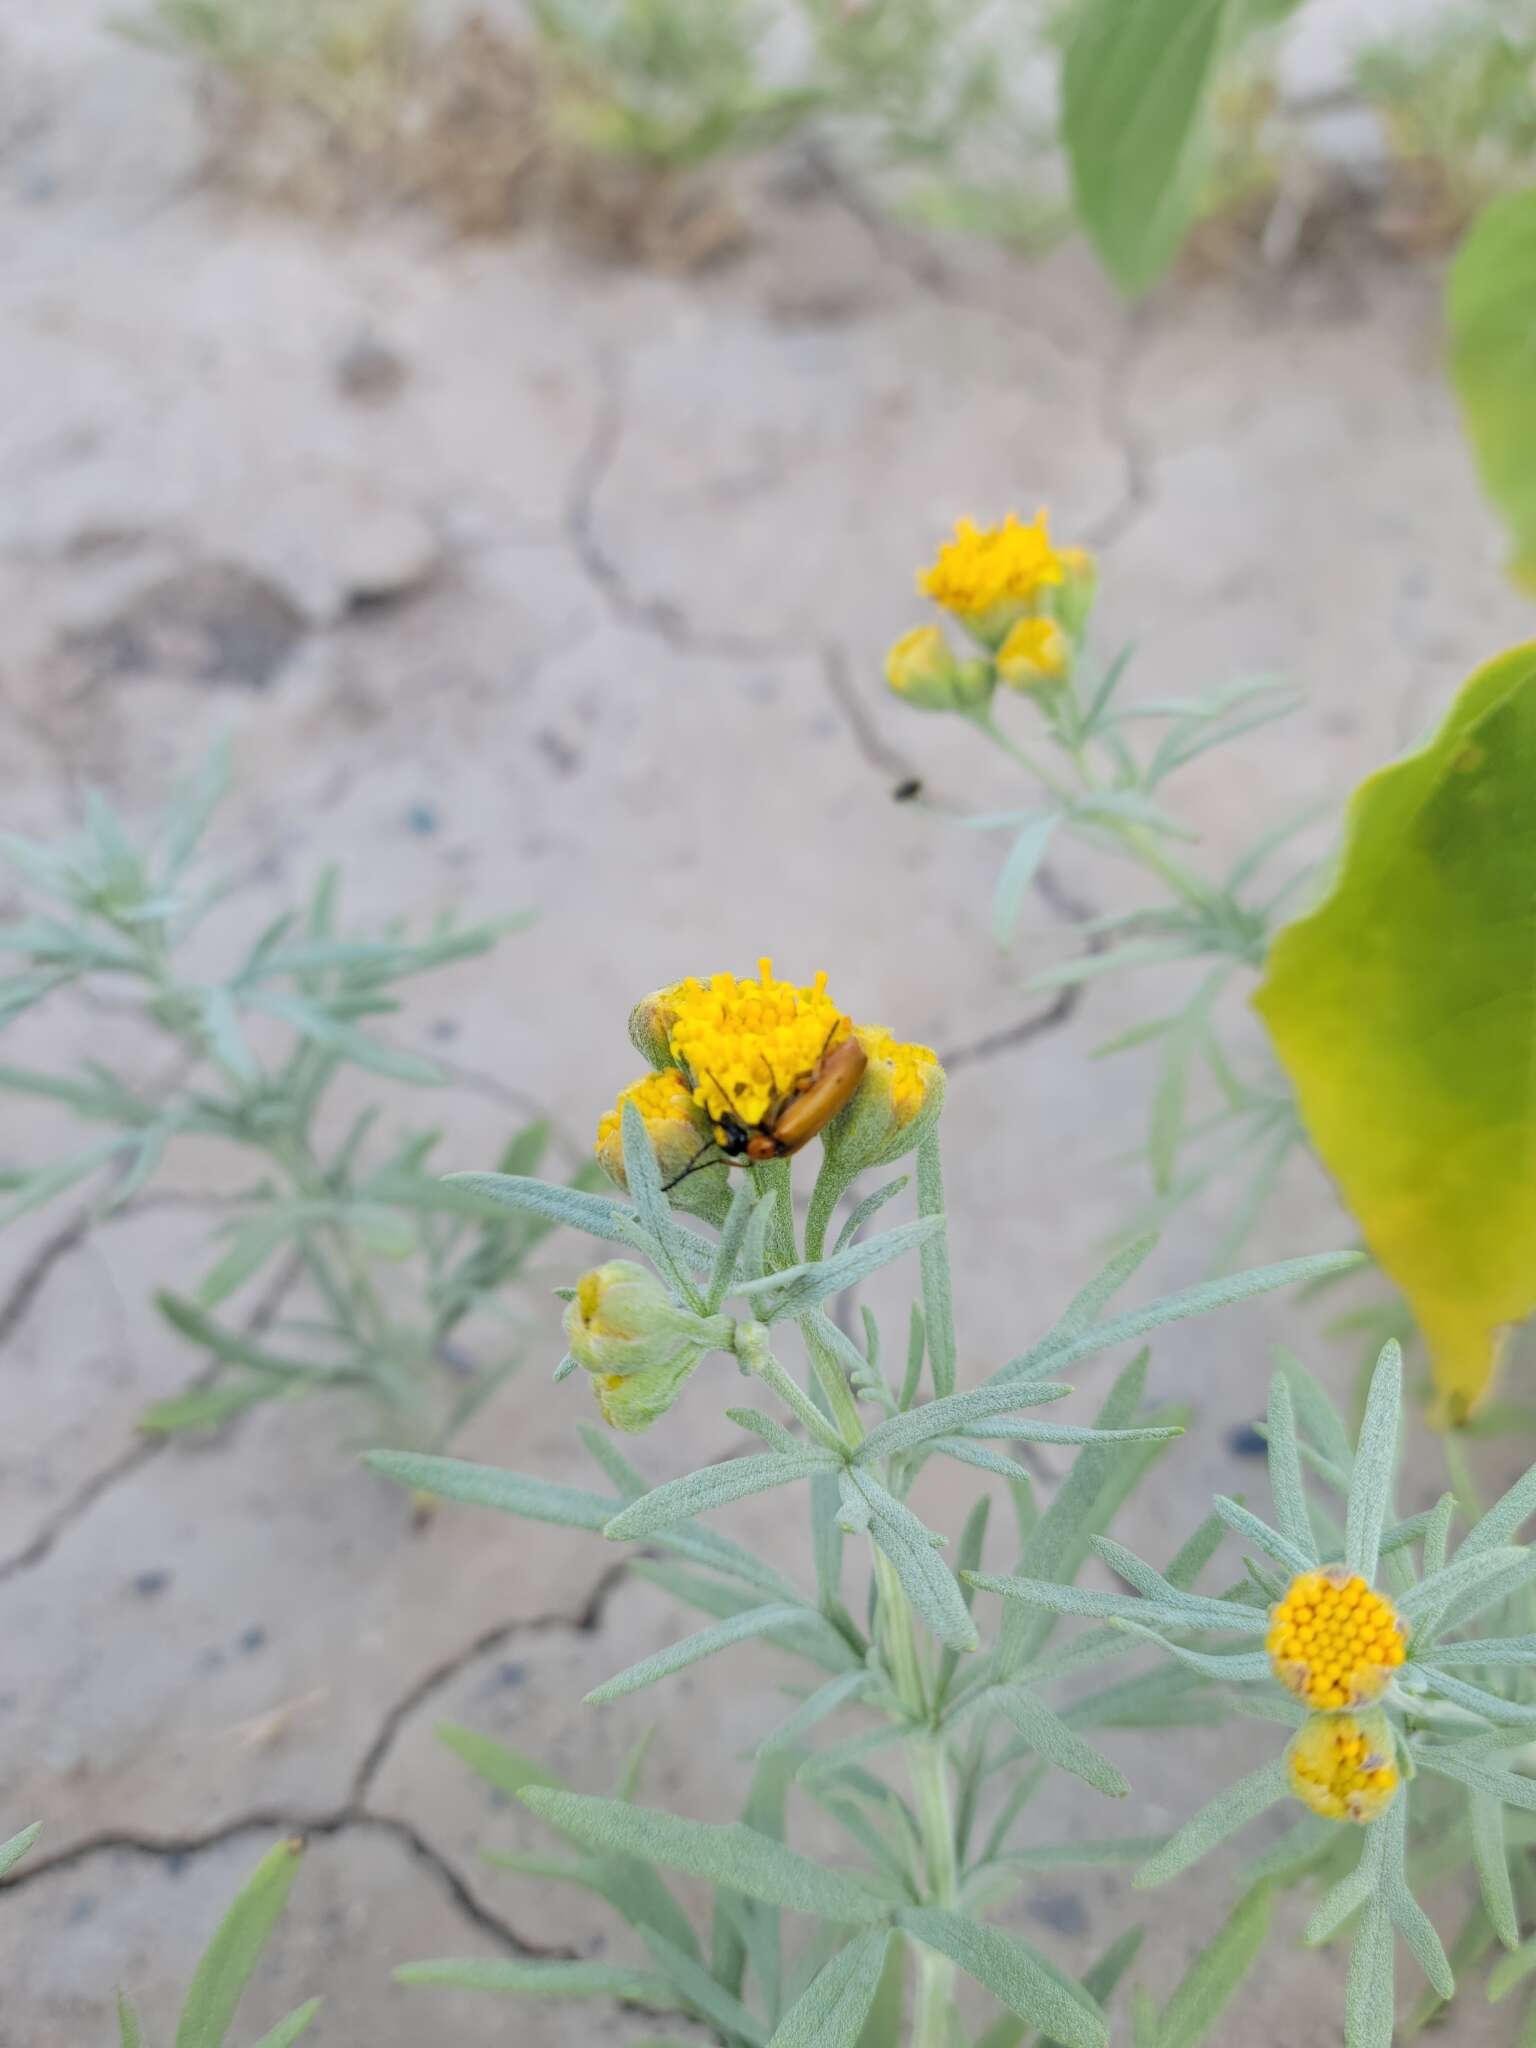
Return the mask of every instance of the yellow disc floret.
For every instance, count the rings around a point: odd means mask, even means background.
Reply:
[[[1287,1754],[1290,1788],[1302,1803],[1321,1817],[1363,1825],[1378,1818],[1392,1803],[1400,1784],[1390,1727],[1384,1715],[1327,1714],[1311,1716],[1294,1737]]]
[[[1000,605],[1029,605],[1045,588],[1063,583],[1066,572],[1061,557],[1051,544],[1044,510],[1028,525],[1011,512],[1000,526],[982,530],[965,518],[956,523],[955,538],[941,546],[933,566],[918,575],[918,589],[944,608],[967,620],[995,611]]]
[[[810,986],[799,987],[773,978],[771,959],[760,960],[758,980],[739,980],[729,972],[715,975],[706,983],[689,979],[664,993],[671,1055],[693,1081],[693,1100],[715,1121],[717,1140],[726,1142],[721,1120],[728,1116],[749,1130],[763,1124],[773,1110],[810,1079],[824,1055],[850,1035],[852,1024],[825,992],[826,975],[819,972]]]
[[[1337,1567],[1298,1575],[1271,1614],[1266,1646],[1278,1680],[1308,1707],[1326,1712],[1361,1706],[1379,1698],[1406,1657],[1403,1627],[1391,1602],[1368,1586],[1361,1576]]]

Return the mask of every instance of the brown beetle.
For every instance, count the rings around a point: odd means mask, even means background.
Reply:
[[[822,1053],[814,1068],[798,1079],[790,1090],[771,1105],[763,1121],[750,1126],[728,1111],[715,1122],[716,1142],[705,1145],[691,1163],[665,1185],[667,1192],[696,1171],[713,1164],[751,1165],[791,1156],[814,1138],[850,1101],[867,1069],[867,1055],[859,1039],[851,1036]]]
[[[796,1081],[792,1089],[771,1106],[765,1118],[755,1126],[747,1126],[729,1112],[719,1119],[717,1128],[725,1134],[718,1148],[731,1163],[750,1164],[791,1156],[814,1138],[849,1103],[867,1068],[867,1053],[853,1034],[823,1054],[814,1069]]]

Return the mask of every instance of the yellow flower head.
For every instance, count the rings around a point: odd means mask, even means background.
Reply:
[[[1066,573],[1061,556],[1051,545],[1044,510],[1028,526],[1011,512],[1001,526],[980,530],[968,519],[957,522],[955,538],[941,546],[933,566],[918,575],[918,590],[958,617],[986,643],[996,645],[1013,621],[1033,609],[1044,591],[1063,583]]]
[[[818,973],[811,985],[799,987],[773,978],[771,960],[763,958],[757,980],[739,980],[730,973],[715,974],[706,984],[691,979],[661,993],[659,1015],[666,1015],[669,1052],[693,1081],[693,1099],[715,1123],[717,1140],[726,1142],[721,1120],[728,1116],[749,1130],[763,1124],[774,1108],[814,1072],[824,1055],[850,1035],[852,1024],[825,993],[826,974]]]
[[[687,1171],[714,1139],[709,1120],[696,1105],[687,1077],[674,1066],[649,1074],[620,1092],[613,1108],[602,1116],[597,1127],[595,1154],[607,1174],[621,1189],[628,1186],[624,1164],[622,1126],[625,1103],[633,1101],[640,1112],[653,1145],[664,1184]]]
[[[996,667],[999,678],[1015,690],[1026,690],[1064,680],[1069,672],[1074,651],[1071,637],[1055,618],[1046,616],[1020,618],[1011,627],[997,652]]]
[[[1403,1628],[1392,1602],[1369,1587],[1361,1576],[1337,1567],[1298,1575],[1272,1613],[1265,1645],[1278,1680],[1310,1709],[1326,1712],[1366,1705],[1380,1697],[1407,1656]]]
[[[1313,1812],[1327,1819],[1365,1824],[1377,1819],[1392,1804],[1400,1785],[1391,1730],[1384,1714],[1332,1714],[1311,1716],[1298,1731],[1287,1751],[1289,1781],[1294,1795]]]

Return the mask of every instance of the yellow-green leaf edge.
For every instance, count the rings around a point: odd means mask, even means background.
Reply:
[[[1510,1329],[1536,1306],[1536,645],[1533,641],[1488,662],[1465,684],[1444,724],[1424,748],[1367,778],[1351,799],[1338,875],[1324,902],[1275,936],[1255,1003],[1294,1087],[1303,1123],[1377,1260],[1406,1296],[1430,1350],[1442,1423],[1459,1423],[1488,1390]]]

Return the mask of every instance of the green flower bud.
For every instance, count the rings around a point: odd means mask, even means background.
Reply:
[[[1009,688],[1024,691],[1052,688],[1067,681],[1076,649],[1072,637],[1056,618],[1042,615],[1017,621],[999,648],[996,663],[998,676]]]
[[[628,1022],[629,1038],[644,1059],[655,1069],[665,1069],[673,1063],[669,1035],[673,1019],[670,987],[653,992],[640,1000],[631,1011]]]
[[[733,1324],[727,1316],[702,1317],[674,1302],[661,1282],[648,1270],[629,1260],[614,1260],[583,1274],[565,1311],[565,1329],[570,1353],[590,1374],[606,1376],[629,1376],[686,1362],[689,1372],[707,1350],[731,1348]]]
[[[695,1102],[687,1077],[678,1068],[669,1066],[646,1076],[621,1092],[612,1110],[603,1115],[597,1129],[595,1153],[606,1174],[623,1190],[628,1188],[623,1149],[623,1115],[626,1102],[633,1101],[642,1118],[655,1153],[662,1181],[675,1206],[718,1224],[729,1204],[728,1167],[718,1153],[711,1119]]]
[[[702,1357],[702,1352],[693,1352],[673,1363],[626,1375],[601,1375],[594,1379],[594,1389],[602,1417],[611,1427],[627,1433],[638,1433],[648,1428],[671,1408]]]
[[[911,630],[894,643],[886,655],[885,674],[890,689],[913,707],[938,711],[973,711],[984,705],[990,696],[994,680],[990,663],[980,659],[957,660],[938,626],[925,626]]]
[[[855,1026],[855,1033],[868,1057],[864,1075],[850,1103],[822,1134],[828,1170],[845,1187],[858,1172],[891,1164],[913,1150],[941,1112],[947,1079],[935,1053],[924,1045],[898,1042],[883,1026]]]
[[[1081,643],[1096,596],[1098,573],[1096,557],[1083,547],[1068,547],[1060,551],[1060,561],[1064,572],[1064,581],[1051,592],[1050,609],[1074,642]]]

